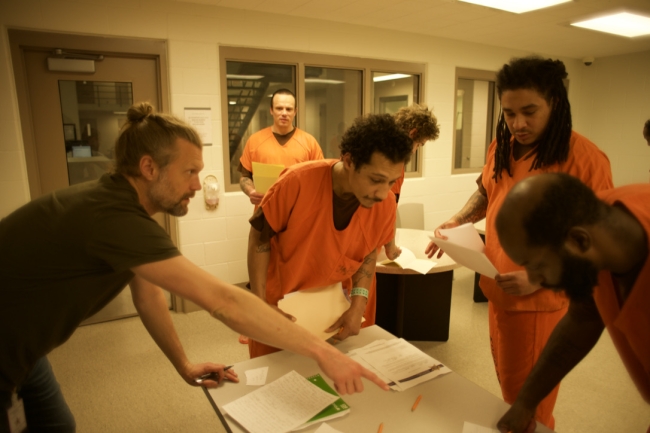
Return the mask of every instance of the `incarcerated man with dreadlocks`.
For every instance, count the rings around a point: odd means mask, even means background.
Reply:
[[[488,301],[490,342],[497,375],[505,402],[512,404],[545,345],[554,327],[567,311],[568,301],[565,295],[530,284],[524,269],[512,262],[502,250],[495,228],[495,218],[507,193],[519,180],[542,173],[562,172],[574,175],[595,191],[613,188],[610,165],[607,156],[586,138],[573,131],[569,100],[563,81],[568,76],[562,61],[532,57],[513,59],[498,72],[496,86],[502,109],[495,140],[490,144],[482,173],[477,180],[478,188],[461,210],[436,230],[436,236],[441,236],[439,229],[455,227],[469,222],[474,223],[486,217],[486,254],[500,273],[493,279],[481,275],[480,286]],[[557,397],[559,386],[537,407],[536,419],[554,429],[553,408]],[[431,242],[426,250],[430,257],[438,251],[438,246]]]

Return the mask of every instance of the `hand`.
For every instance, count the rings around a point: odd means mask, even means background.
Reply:
[[[497,428],[503,433],[534,433],[536,426],[536,422],[534,418],[535,411],[527,409],[515,401],[513,405],[497,423]]]
[[[364,388],[361,378],[362,376],[374,383],[385,391],[389,390],[388,385],[381,380],[373,373],[366,369],[356,362],[340,352],[331,346],[324,358],[317,360],[319,367],[327,376],[333,380],[336,391],[341,395],[350,394],[357,392],[362,392]]]
[[[224,372],[225,365],[221,364],[209,363],[194,364],[188,363],[180,374],[187,383],[193,386],[204,386],[210,388],[216,387],[225,379],[238,383],[239,381],[237,373],[231,368]],[[201,376],[210,373],[217,373],[219,378],[218,381],[213,379],[206,379],[199,383],[195,381]]]
[[[461,224],[454,220],[449,220],[441,225],[435,229],[434,233],[436,237],[446,240],[448,238],[440,233],[440,229],[447,229],[457,227]],[[430,258],[438,251],[437,259],[439,259],[444,254],[444,250],[439,250],[439,248],[432,240],[428,245],[425,250],[425,254],[427,254],[427,257]]]
[[[527,274],[525,271],[515,271],[509,273],[496,275],[495,280],[500,288],[507,294],[517,296],[524,296],[533,293],[542,287],[534,286],[529,282]]]
[[[331,326],[324,331],[327,332],[334,332],[339,329],[338,333],[331,337],[336,340],[343,340],[350,336],[358,335],[360,331],[362,316],[365,309],[365,302],[357,302],[354,298],[362,298],[358,296],[353,297],[353,301],[353,302],[348,310]]]
[[[254,205],[259,205],[261,202],[264,196],[264,194],[259,193],[255,190],[251,190],[249,194],[249,198],[251,203]]]
[[[400,247],[399,247],[395,244],[395,240],[393,238],[393,240],[384,246],[386,255],[388,259],[393,260],[397,259],[401,254],[402,251]]]

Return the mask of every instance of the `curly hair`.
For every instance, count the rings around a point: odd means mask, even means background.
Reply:
[[[364,165],[369,164],[373,153],[379,152],[393,163],[407,163],[410,159],[414,141],[397,124],[393,116],[389,114],[371,114],[356,118],[351,127],[347,129],[343,135],[340,146],[342,156],[348,152],[357,171]]]
[[[436,140],[439,136],[439,126],[436,118],[432,111],[428,109],[427,105],[423,104],[414,104],[408,107],[401,107],[394,116],[398,126],[408,134],[411,130],[416,129],[415,137],[412,137],[414,141],[421,141]]]
[[[533,89],[542,95],[551,108],[551,114],[546,128],[540,137],[535,156],[531,165],[530,170],[564,162],[568,159],[570,138],[572,130],[572,120],[569,100],[563,80],[568,76],[564,64],[560,60],[544,59],[538,56],[531,56],[523,58],[514,58],[498,72],[496,84],[499,100],[505,90]],[[497,146],[495,155],[494,180],[498,181],[504,169],[512,176],[509,163],[511,134],[502,111],[497,127]]]
[[[153,106],[147,102],[143,102],[130,107],[127,113],[127,121],[123,126],[115,146],[115,172],[129,176],[136,177],[141,176],[139,164],[141,159],[144,155],[150,155],[160,168],[167,166],[175,155],[176,148],[175,144],[178,138],[184,139],[199,148],[203,146],[198,134],[191,126],[171,115],[154,112]]]

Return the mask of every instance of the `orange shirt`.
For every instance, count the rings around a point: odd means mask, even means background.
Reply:
[[[401,193],[401,189],[405,179],[405,168],[403,168],[401,177],[398,179],[396,181],[393,185],[391,189],[391,190],[397,197]]]
[[[623,362],[644,400],[650,404],[650,257],[648,257],[622,307],[610,271],[600,271],[598,285],[594,290],[594,298],[603,321],[607,328]],[[609,204],[620,203],[640,222],[646,232],[646,240],[650,249],[650,185],[644,184],[629,185],[603,192],[598,194],[601,199]]]
[[[280,164],[288,167],[298,163],[313,160],[323,160],[323,154],[319,144],[313,136],[297,128],[289,141],[283,145],[280,145],[273,134],[271,127],[268,127],[250,136],[243,151],[240,161],[243,167],[254,175],[252,167],[252,162],[256,162],[270,164]]]
[[[516,183],[528,177],[542,173],[563,172],[575,176],[595,191],[613,188],[610,164],[606,155],[586,138],[573,131],[571,135],[569,155],[566,162],[534,170],[530,170],[534,157],[529,153],[515,162],[511,148],[510,163],[512,177],[504,170],[497,183],[493,178],[496,146],[496,139],[491,143],[482,175],[483,186],[487,192],[488,204],[486,219],[486,254],[495,266],[499,273],[506,273],[525,269],[512,262],[500,246],[495,227],[496,216],[507,194]],[[508,295],[497,285],[495,280],[481,275],[480,287],[487,298],[503,309],[523,311],[555,311],[569,304],[565,294],[541,289],[529,295],[523,296]]]
[[[269,189],[261,203],[265,218],[276,234],[271,240],[271,253],[266,286],[266,297],[269,304],[275,305],[286,294],[298,290],[324,286],[340,282],[349,287],[350,277],[358,270],[368,254],[392,239],[396,213],[395,196],[391,192],[386,199],[369,209],[359,206],[346,229],[340,231],[335,228],[333,218],[333,186],[332,173],[333,167],[339,160],[328,159],[295,165],[285,170],[275,184]]]

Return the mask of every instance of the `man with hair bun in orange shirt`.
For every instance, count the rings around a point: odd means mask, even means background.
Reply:
[[[248,267],[252,292],[274,307],[285,294],[300,290],[326,286],[341,282],[352,298],[350,307],[327,331],[339,331],[334,337],[341,340],[359,333],[375,269],[377,249],[388,242],[393,236],[396,213],[396,200],[390,189],[401,176],[404,165],[410,160],[413,144],[411,138],[398,127],[393,117],[386,114],[361,117],[344,133],[341,144],[341,158],[298,164],[286,169],[275,184],[269,189],[251,220],[248,257]],[[252,358],[280,350],[251,340],[249,348]]]
[[[496,219],[496,228],[503,249],[516,264],[525,267],[530,283],[556,291],[563,291],[571,300],[567,313],[556,327],[540,357],[511,407],[497,424],[501,431],[515,433],[532,432],[535,428],[534,416],[536,405],[594,348],[606,326],[626,369],[644,400],[650,402],[650,184],[629,185],[595,193],[576,178],[561,172],[531,177],[517,184],[506,197]],[[628,431],[623,426],[617,431]]]
[[[562,61],[531,56],[513,59],[498,72],[496,86],[502,109],[495,140],[490,144],[482,173],[477,180],[478,189],[460,211],[436,229],[436,236],[443,238],[438,229],[456,227],[468,222],[474,223],[486,217],[486,255],[500,273],[493,279],[481,275],[479,284],[488,301],[490,341],[495,368],[504,400],[512,404],[556,325],[567,311],[568,301],[564,294],[549,291],[529,282],[523,268],[510,260],[501,248],[495,227],[496,215],[507,193],[520,180],[546,172],[564,172],[577,177],[596,192],[613,187],[609,161],[606,155],[589,140],[572,130],[572,122],[569,99],[563,81],[568,76]],[[559,384],[537,407],[536,418],[553,430],[555,421],[552,414],[559,389]],[[432,241],[426,250],[430,257],[439,249]]]

